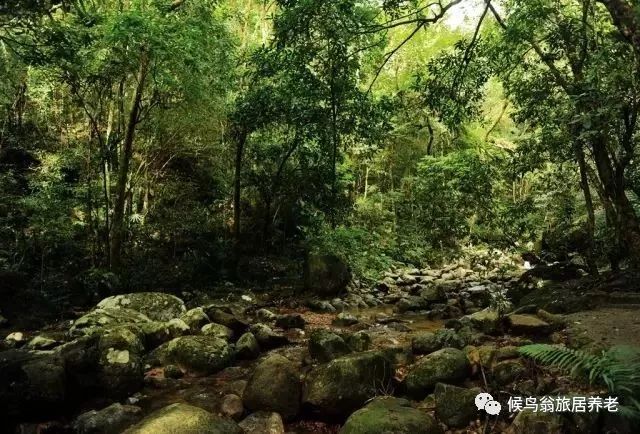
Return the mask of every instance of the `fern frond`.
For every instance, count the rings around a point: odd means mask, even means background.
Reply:
[[[605,385],[611,394],[619,396],[624,404],[620,406],[620,410],[623,415],[633,418],[640,418],[640,351],[632,347],[614,347],[598,356],[557,345],[534,344],[521,347],[519,353],[543,365],[554,366],[574,374],[581,372],[585,374],[590,384],[599,383]]]

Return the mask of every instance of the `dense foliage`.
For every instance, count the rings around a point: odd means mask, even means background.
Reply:
[[[636,208],[640,190],[640,170],[637,164],[640,48],[637,12],[624,1],[562,0],[451,1],[281,0],[269,3],[252,0],[111,0],[107,1],[23,1],[0,9],[0,271],[26,276],[31,287],[58,296],[62,288],[82,288],[82,294],[108,292],[116,287],[177,288],[205,285],[213,279],[241,274],[242,257],[270,255],[300,259],[309,251],[332,252],[346,259],[359,277],[373,278],[396,261],[421,266],[460,254],[463,249],[487,246],[542,253],[559,260],[579,255],[595,273],[601,266],[640,262],[640,225]],[[466,21],[455,20],[465,11],[472,12]]]

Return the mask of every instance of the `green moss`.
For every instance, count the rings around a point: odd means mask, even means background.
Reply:
[[[406,434],[422,433],[439,434],[443,432],[433,418],[425,412],[411,407],[409,401],[401,399],[381,397],[374,400],[369,404],[351,415],[341,430],[339,434],[376,434],[383,433]]]

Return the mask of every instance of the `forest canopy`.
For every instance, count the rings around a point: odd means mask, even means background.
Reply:
[[[347,262],[358,279],[373,280],[395,262],[421,267],[454,258],[467,250],[496,248],[544,255],[551,260],[581,260],[594,274],[602,267],[637,266],[640,262],[640,167],[637,160],[640,60],[640,17],[637,4],[627,0],[442,0],[437,2],[417,0],[105,0],[26,0],[0,3],[0,272],[28,276],[29,286],[62,300],[76,289],[91,295],[116,288],[192,288],[215,280],[247,277],[252,257],[302,258],[312,253],[332,253]]]

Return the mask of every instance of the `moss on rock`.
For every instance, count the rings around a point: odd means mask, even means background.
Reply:
[[[381,397],[374,400],[365,407],[352,414],[341,429],[339,434],[378,434],[383,433],[406,434],[442,434],[442,430],[433,417],[423,411],[411,407],[409,401],[402,399],[390,397]]]
[[[98,303],[97,307],[105,309],[127,309],[139,312],[152,320],[159,321],[167,321],[179,317],[187,311],[184,302],[180,299],[170,294],[155,292],[142,292],[140,293],[135,293],[112,296],[105,299]]]
[[[233,421],[221,418],[210,413],[200,408],[184,404],[173,404],[156,411],[148,416],[139,423],[125,431],[124,434],[242,434],[243,430]]]
[[[406,378],[406,383],[407,391],[410,395],[423,398],[430,392],[438,382],[451,383],[455,384],[463,380],[469,372],[470,367],[467,357],[463,351],[452,348],[445,348],[426,356],[416,363],[410,370]]]
[[[346,417],[359,408],[369,399],[391,388],[392,382],[392,372],[391,363],[381,352],[373,351],[348,355],[335,359],[328,363],[317,367],[308,374],[303,391],[303,404],[309,407],[314,411],[324,416],[333,417]]]

